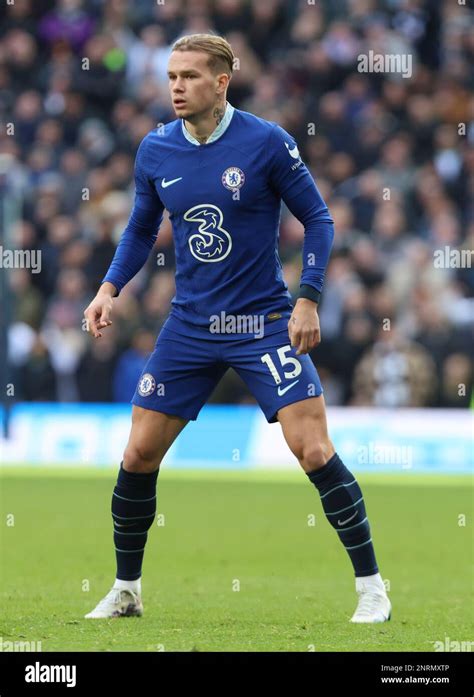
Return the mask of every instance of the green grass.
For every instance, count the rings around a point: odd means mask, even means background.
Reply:
[[[165,525],[151,528],[144,564],[143,597],[145,612],[142,618],[91,621],[82,619],[111,587],[115,572],[109,499],[116,479],[115,471],[43,470],[4,468],[1,479],[1,589],[0,637],[5,641],[42,641],[42,651],[211,651],[333,651],[433,651],[433,641],[472,639],[472,488],[467,477],[419,476],[360,476],[382,576],[390,581],[393,616],[391,622],[373,626],[353,625],[348,621],[356,605],[352,568],[335,532],[326,521],[318,495],[302,473],[167,472],[165,466],[158,479],[158,513],[165,516]],[[308,526],[308,515],[316,515],[316,526]],[[7,515],[14,514],[14,526],[6,525]],[[464,513],[466,526],[457,524]],[[236,579],[241,590],[232,590]]]

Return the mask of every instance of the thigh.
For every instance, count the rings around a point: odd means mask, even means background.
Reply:
[[[132,402],[136,406],[189,420],[194,420],[227,368],[219,361],[217,349],[214,342],[182,335],[164,328],[158,338],[155,348],[146,365],[138,382]]]
[[[300,459],[308,450],[315,451],[321,451],[322,459],[327,460],[334,452],[334,447],[329,439],[324,398],[322,394],[318,397],[288,405],[280,409],[277,416],[282,428],[283,434],[288,445],[294,454]]]
[[[124,454],[124,463],[127,469],[134,469],[138,461],[150,462],[154,465],[153,470],[157,467],[179,434],[184,428],[188,421],[183,418],[147,409],[134,405],[132,411],[132,425],[129,439]]]
[[[279,411],[288,405],[319,396],[323,391],[317,371],[308,354],[296,356],[296,350],[291,345],[287,329],[264,337],[235,342],[226,347],[226,361],[242,378],[258,402],[267,419],[271,423],[277,421]]]

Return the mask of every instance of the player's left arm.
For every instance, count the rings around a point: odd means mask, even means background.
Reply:
[[[288,327],[291,345],[297,348],[296,354],[307,353],[320,343],[321,338],[318,311],[318,305],[334,236],[334,227],[332,219],[310,172],[299,156],[297,145],[293,137],[277,125],[272,131],[270,138],[269,174],[272,187],[281,197],[290,211],[304,225],[303,265],[300,283],[300,292],[291,316]]]

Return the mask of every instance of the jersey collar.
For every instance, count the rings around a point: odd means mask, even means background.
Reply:
[[[226,109],[222,121],[217,126],[207,140],[205,144],[209,144],[219,139],[224,134],[231,122],[235,109],[228,101],[226,104]],[[202,144],[188,132],[185,126],[185,120],[182,118],[182,130],[183,134],[188,141],[193,144],[199,146]]]

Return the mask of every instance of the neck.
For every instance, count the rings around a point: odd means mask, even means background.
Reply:
[[[222,120],[226,110],[226,99],[224,98],[218,102],[209,110],[185,120],[185,126],[189,133],[201,143],[205,144],[210,136]]]

